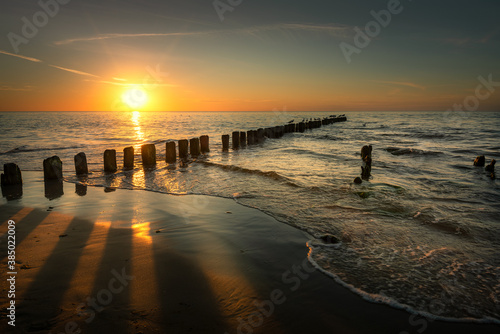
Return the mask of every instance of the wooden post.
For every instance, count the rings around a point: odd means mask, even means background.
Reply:
[[[7,163],[9,164],[4,164],[4,172],[1,176],[1,185],[3,186],[14,185],[18,185],[23,183],[22,180],[22,175],[20,169],[16,164],[12,163]]]
[[[107,172],[116,172],[117,168],[116,157],[116,150],[112,149],[113,150],[105,150],[104,155],[104,171]]]
[[[124,169],[133,169],[134,167],[134,147],[130,146],[123,149],[124,155],[124,160],[123,165]]]
[[[238,149],[240,145],[240,133],[237,131],[232,133],[232,144],[233,150]]]
[[[247,144],[246,132],[240,132],[240,145],[242,146],[246,146]]]
[[[52,180],[56,179],[58,180],[62,180],[63,176],[62,166],[62,162],[59,157],[55,156],[48,158],[43,161],[44,177],[45,180]]]
[[[253,145],[254,143],[254,134],[253,130],[249,130],[248,132],[247,130],[247,144],[249,145]]]
[[[143,166],[152,166],[156,165],[156,148],[154,144],[145,144],[141,146],[141,153]]]
[[[175,142],[171,141],[166,143],[166,155],[165,159],[167,163],[175,163],[176,161],[176,147]]]
[[[77,175],[83,175],[88,174],[88,168],[86,156],[84,152],[81,152],[74,156],[75,170]]]
[[[206,153],[210,152],[209,145],[209,136],[205,135],[204,135],[200,137],[201,151],[201,153]]]
[[[188,156],[188,147],[189,143],[187,139],[183,139],[178,141],[179,151],[179,158],[182,159],[186,159]]]
[[[192,157],[195,157],[200,155],[200,139],[198,138],[194,138],[190,139],[190,153]]]
[[[259,128],[257,131],[257,142],[259,143],[264,141],[264,130],[263,128]]]
[[[298,132],[304,132],[305,130],[305,124],[304,122],[300,122],[299,124],[298,122]]]
[[[228,151],[229,149],[229,138],[230,136],[226,134],[227,135],[222,135],[222,147],[223,151]]]

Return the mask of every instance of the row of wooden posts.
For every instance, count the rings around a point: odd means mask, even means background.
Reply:
[[[241,147],[261,143],[267,138],[281,138],[285,133],[299,132],[303,132],[307,129],[313,129],[326,125],[347,120],[345,115],[337,116],[332,115],[330,117],[288,124],[244,132],[236,131],[232,133],[232,145],[233,151]],[[196,157],[202,154],[210,152],[209,143],[209,136],[204,135],[198,138],[184,139],[178,141],[178,155],[177,155],[175,142],[171,141],[166,143],[166,148],[165,161],[168,163],[176,163],[177,157],[182,160],[189,157],[187,156]],[[48,180],[57,179],[62,181],[62,162],[58,156],[54,156],[43,160],[44,179]],[[2,185],[22,184],[22,179],[20,170],[18,166],[14,164],[6,164],[4,167],[4,174],[1,175]],[[144,167],[154,167],[156,164],[156,148],[155,144],[143,144],[141,148],[142,163]],[[104,171],[110,173],[117,172],[116,150],[110,149],[104,151]],[[89,174],[86,155],[83,151],[74,156],[75,170],[77,175]],[[134,147],[124,147],[123,164],[124,169],[134,169]],[[226,134],[222,136],[222,147],[223,151],[228,151],[230,136]]]

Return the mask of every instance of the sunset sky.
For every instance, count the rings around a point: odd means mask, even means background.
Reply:
[[[446,110],[474,95],[481,75],[486,81],[500,82],[500,4],[498,0],[460,1],[403,0],[398,7],[388,1],[292,0],[267,1],[259,0],[220,0],[217,11],[212,0],[59,0],[57,9],[54,0],[45,0],[50,15],[45,14],[38,0],[7,0],[0,5],[0,111],[125,110],[130,107],[122,102],[121,96],[132,87],[147,93],[148,101],[140,110],[183,111],[270,110],[286,107],[289,111],[412,110]],[[340,44],[355,46],[356,26],[363,30],[374,18],[370,12],[387,10],[389,5],[395,12],[386,26],[374,31],[370,43],[351,55],[350,64],[345,58]],[[481,100],[476,110],[500,110],[500,83],[489,97]],[[37,32],[26,27],[35,21]]]

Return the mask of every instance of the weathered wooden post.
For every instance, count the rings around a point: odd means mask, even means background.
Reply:
[[[134,167],[134,147],[130,146],[123,149],[124,155],[124,160],[123,165],[124,169],[133,169]]]
[[[49,158],[48,158],[43,161],[44,179],[47,180],[52,180],[56,179],[58,180],[62,180],[63,176],[62,166],[62,162],[58,156],[54,156]]]
[[[117,168],[116,157],[116,150],[112,149],[110,150],[105,150],[104,155],[104,171],[107,172],[116,172]]]
[[[246,146],[247,144],[246,132],[242,131],[244,132],[240,132],[240,145],[242,146]]]
[[[23,183],[22,180],[22,175],[20,169],[17,164],[11,163],[7,163],[9,164],[4,164],[4,172],[1,176],[1,185],[4,186],[15,185],[19,185]]]
[[[228,151],[229,149],[229,138],[230,136],[226,134],[227,135],[222,135],[222,147],[223,151]]]
[[[199,138],[194,138],[190,139],[190,153],[192,157],[196,157],[200,155],[200,142]]]
[[[254,143],[254,139],[253,130],[249,130],[248,132],[247,130],[247,144],[249,145],[253,145]]]
[[[175,142],[171,141],[166,143],[166,152],[165,161],[168,163],[175,163],[176,161],[176,147]]]
[[[209,145],[209,136],[205,135],[204,135],[200,137],[201,151],[201,153],[206,153],[210,152]]]
[[[362,169],[361,178],[364,180],[369,180],[371,174],[372,158],[372,146],[370,145],[366,145],[362,147],[361,152],[361,157],[365,165],[360,168]]]
[[[240,145],[240,133],[237,131],[232,133],[232,144],[233,150],[238,149]]]
[[[50,200],[57,198],[63,195],[63,182],[62,162],[58,156],[54,156],[44,160],[43,162],[44,176],[45,196],[47,198]]]
[[[264,141],[264,130],[263,128],[259,128],[257,131],[257,142],[259,143]]]
[[[182,159],[186,159],[188,156],[188,147],[189,143],[187,139],[183,139],[178,141],[179,151],[179,158]]]
[[[156,148],[154,144],[145,144],[141,146],[141,153],[143,166],[147,167],[156,165]]]
[[[88,174],[88,168],[86,156],[84,152],[81,152],[74,156],[75,170],[77,175],[83,175]]]

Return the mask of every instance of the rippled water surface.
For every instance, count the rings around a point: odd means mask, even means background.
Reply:
[[[500,319],[500,189],[497,181],[481,168],[473,167],[472,162],[477,155],[486,155],[487,161],[500,158],[500,113],[450,113],[428,112],[400,113],[395,112],[347,113],[348,121],[300,133],[286,134],[282,139],[269,139],[261,144],[225,153],[221,151],[221,134],[272,126],[306,118],[325,117],[332,113],[257,112],[253,113],[147,113],[134,112],[97,113],[0,113],[0,163],[15,162],[24,170],[41,170],[43,158],[58,155],[63,161],[67,181],[134,189],[143,189],[180,194],[197,193],[233,198],[242,204],[258,208],[269,213],[281,221],[308,231],[315,237],[330,233],[343,241],[334,247],[312,242],[314,261],[325,270],[368,298],[411,307],[416,310],[447,318]],[[201,135],[210,135],[211,152],[193,161],[168,165],[163,162],[166,141],[190,138]],[[102,174],[102,154],[105,149],[116,149],[121,163],[123,147],[135,145],[137,169],[109,175]],[[359,185],[351,183],[360,173],[360,148],[368,143],[373,146],[372,179]],[[144,143],[156,143],[159,162],[156,169],[145,172],[140,165],[140,146]],[[92,174],[86,179],[77,179],[73,174],[73,156],[80,151],[86,152]]]

